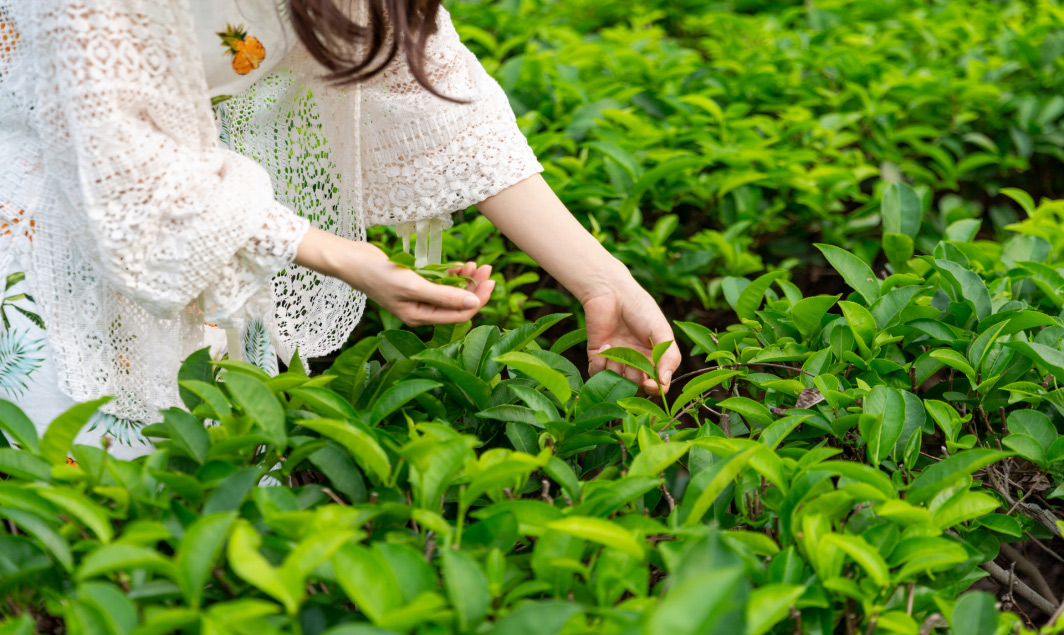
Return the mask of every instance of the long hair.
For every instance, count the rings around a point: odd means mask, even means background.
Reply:
[[[412,75],[416,81],[433,95],[452,102],[465,103],[441,94],[430,83],[425,71],[425,51],[428,38],[436,31],[436,22],[441,0],[363,0],[368,7],[368,23],[358,24],[332,0],[287,0],[294,31],[311,55],[328,70],[327,78],[339,84],[354,84],[371,79],[393,61],[401,46]],[[388,51],[381,57],[389,31],[393,34]],[[368,43],[364,54],[358,55],[358,45]]]

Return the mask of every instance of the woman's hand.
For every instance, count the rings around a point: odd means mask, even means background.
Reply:
[[[466,290],[430,282],[410,269],[394,264],[378,247],[362,242],[364,253],[357,268],[353,268],[347,277],[341,277],[354,287],[362,291],[382,307],[410,326],[459,323],[471,320],[489,299],[496,283],[489,279],[492,270],[490,264],[477,268],[476,263],[469,263],[450,272],[471,279]]]
[[[588,337],[589,371],[593,373],[609,368],[637,382],[650,394],[660,393],[657,384],[640,372],[596,355],[609,347],[621,346],[635,349],[650,357],[653,344],[674,340],[671,328],[656,302],[634,279],[622,263],[615,259],[569,212],[540,175],[536,174],[506,189],[478,204],[479,210],[510,239],[533,258],[581,301],[585,309]],[[681,359],[678,348],[674,343],[663,356],[659,370],[665,391]]]
[[[411,270],[391,262],[384,252],[372,244],[347,240],[312,227],[299,246],[296,263],[324,274],[338,278],[362,292],[405,323],[412,326],[459,323],[472,319],[488,300],[496,283],[490,279],[491,267],[487,265],[477,268],[475,263],[469,263],[450,272],[472,279],[466,290],[430,282]]]
[[[586,318],[589,372],[593,374],[607,369],[627,378],[641,386],[646,393],[656,395],[668,391],[673,374],[680,364],[681,355],[675,342],[672,329],[653,298],[629,275],[627,280],[590,295],[582,300]],[[598,355],[611,347],[628,347],[651,357],[653,345],[669,341],[673,342],[662,357],[658,369],[661,386],[645,373]]]

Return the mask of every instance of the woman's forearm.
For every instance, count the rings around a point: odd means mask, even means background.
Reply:
[[[628,270],[602,246],[573,216],[541,176],[536,174],[479,203],[477,207],[496,227],[579,299],[583,302],[630,279]]]

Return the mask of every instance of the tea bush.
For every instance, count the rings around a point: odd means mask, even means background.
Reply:
[[[1064,198],[1064,131],[1064,9],[1057,0],[933,0],[831,0],[806,3],[759,0],[607,3],[599,0],[470,0],[450,6],[461,35],[508,92],[523,128],[560,197],[679,319],[724,306],[721,284],[726,276],[746,276],[777,267],[792,269],[797,280],[815,280],[823,261],[812,246],[815,241],[843,246],[873,262],[878,254],[879,198],[884,185],[902,180],[915,188],[935,209],[918,240],[938,241],[949,223],[966,218],[984,219],[984,237],[1003,237],[1002,227],[1018,219],[1017,210],[1000,192],[1003,187],[1023,188],[1035,197]],[[460,225],[448,240],[446,255],[462,261],[484,256],[512,274],[490,316],[501,326],[516,327],[541,304],[573,308],[566,296],[519,256],[510,255],[486,223]]]
[[[552,315],[505,333],[493,325],[441,327],[427,341],[406,330],[386,330],[347,349],[323,375],[309,377],[298,363],[274,378],[249,365],[195,354],[182,365],[180,387],[187,410],[169,409],[146,433],[159,440],[157,452],[136,461],[118,461],[99,448],[70,444],[100,402],[79,405],[57,419],[41,439],[16,406],[0,401],[0,428],[20,449],[0,448],[0,611],[10,617],[0,632],[140,633],[768,633],[997,633],[1062,632],[1055,588],[1038,573],[995,563],[1022,559],[1008,543],[1061,538],[1064,485],[1064,397],[1055,377],[1064,376],[1064,278],[1053,266],[1064,259],[1058,231],[1063,201],[1042,201],[1004,244],[976,240],[978,223],[956,224],[926,251],[914,245],[925,219],[915,191],[896,184],[885,189],[883,249],[890,257],[889,276],[878,277],[864,260],[839,246],[816,246],[853,290],[843,295],[805,295],[780,271],[723,285],[740,321],[722,330],[681,322],[704,366],[662,400],[640,397],[632,383],[608,371],[587,379],[561,354],[585,341],[579,329],[544,347],[536,339],[568,316]],[[988,592],[964,592],[988,576],[1010,590],[1003,612]],[[655,375],[655,362],[627,349],[610,349],[608,356]]]
[[[159,447],[151,456],[126,462],[72,441],[101,402],[78,405],[55,421],[42,438],[15,405],[0,403],[0,635],[42,632],[147,634],[618,633],[872,633],[981,635],[1064,632],[1061,556],[1064,525],[1064,204],[1060,178],[1064,13],[1057,0],[904,0],[730,1],[468,0],[450,6],[464,38],[505,87],[552,184],[569,207],[664,302],[689,353],[685,374],[664,399],[640,397],[634,384],[608,371],[586,379],[576,365],[584,334],[569,297],[501,239],[482,216],[463,216],[445,240],[447,258],[494,263],[502,285],[477,325],[406,331],[390,316],[373,317],[338,357],[269,377],[254,367],[197,353],[185,362],[179,379],[185,409],[170,409],[146,430]],[[614,348],[611,357],[655,374],[655,360]],[[389,233],[374,238],[394,251]]]

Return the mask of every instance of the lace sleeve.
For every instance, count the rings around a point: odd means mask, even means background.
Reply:
[[[488,75],[474,55],[461,43],[447,11],[440,7],[436,32],[429,40],[426,52],[426,71],[432,85],[443,95],[472,101],[467,104],[455,104],[432,95],[415,81],[402,54],[363,88],[363,115],[362,161],[365,210],[369,224],[393,224],[426,219],[457,211],[479,202],[528,177],[543,170],[516,123],[508,98],[498,83]]]
[[[36,31],[31,42],[38,74],[35,119],[43,142],[46,172],[57,196],[76,217],[71,222],[85,252],[95,258],[105,283],[158,317],[171,318],[199,297],[208,321],[225,323],[279,271],[291,261],[308,223],[274,200],[269,175],[252,161],[219,146],[189,12],[182,0],[38,0],[34,12]]]

